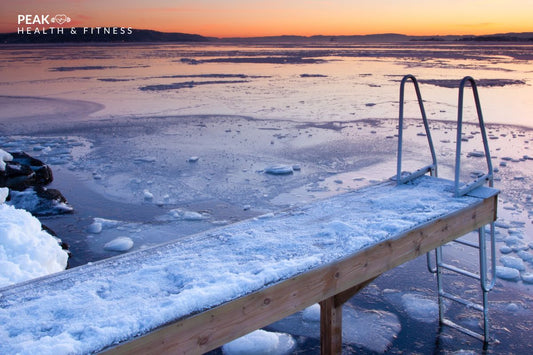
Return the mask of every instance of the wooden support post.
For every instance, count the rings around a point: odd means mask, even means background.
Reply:
[[[319,303],[321,308],[320,326],[321,346],[321,355],[342,354],[342,308],[345,303],[362,289],[372,282],[375,278],[372,279],[355,286],[332,297],[330,297]]]
[[[342,350],[342,304],[338,305],[335,304],[335,297],[330,297],[325,300],[320,302],[321,311],[320,324],[321,348],[321,355],[341,354]]]

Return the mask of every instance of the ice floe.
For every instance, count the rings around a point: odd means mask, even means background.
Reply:
[[[371,351],[382,353],[389,348],[401,329],[400,321],[396,315],[390,312],[374,310],[359,310],[348,304],[343,307],[343,329],[342,331],[343,343],[355,345],[365,348]],[[294,336],[302,336],[316,338],[320,338],[320,306],[316,304],[298,313],[292,315],[269,326],[268,328],[280,332],[290,333]]]
[[[97,222],[96,221],[87,227],[87,231],[90,233],[95,234],[101,233],[103,227],[102,224],[103,223]]]
[[[520,250],[522,251],[518,251],[517,254],[524,262],[527,262],[533,265],[533,253],[530,252],[525,250]]]
[[[292,353],[292,352],[296,346],[296,342],[290,335],[281,333],[270,332],[259,329],[233,341],[224,345],[221,349],[225,355],[283,355]]]
[[[526,268],[523,260],[519,258],[513,256],[507,255],[500,257],[500,262],[506,267],[515,269],[519,271],[525,271]]]
[[[158,220],[167,221],[175,220],[188,221],[199,221],[204,220],[208,218],[207,214],[194,211],[185,210],[180,208],[170,210],[166,215],[159,217],[158,216]]]
[[[90,233],[99,233],[104,229],[116,227],[124,223],[122,222],[117,220],[95,217],[92,224],[88,227],[89,230],[93,230],[95,231]]]
[[[273,175],[288,175],[293,173],[294,171],[293,167],[289,165],[285,165],[279,164],[280,165],[275,165],[265,168],[265,173]]]
[[[496,276],[502,279],[510,281],[516,281],[520,280],[520,272],[516,269],[504,266],[496,266]]]
[[[150,201],[154,199],[154,197],[153,193],[148,190],[149,189],[144,189],[143,192],[143,196],[145,200]]]
[[[504,254],[508,254],[514,251],[513,250],[511,247],[504,245],[505,246],[501,246],[499,250],[500,250],[500,253]]]
[[[132,239],[128,237],[118,237],[109,242],[104,245],[104,249],[108,251],[124,252],[129,250],[133,247],[134,243]]]
[[[521,275],[522,279],[523,282],[529,284],[533,284],[533,273],[525,273]]]
[[[424,295],[416,293],[405,293],[395,290],[386,289],[383,292],[385,298],[400,310],[405,312],[409,317],[418,321],[426,323],[438,322],[438,304],[436,299],[431,299]]]
[[[475,150],[473,151],[468,153],[467,156],[468,157],[484,157],[485,155],[485,153],[481,151],[477,151]]]

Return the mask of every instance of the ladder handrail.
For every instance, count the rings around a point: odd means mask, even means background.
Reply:
[[[485,126],[482,113],[479,95],[476,82],[471,76],[466,76],[461,81],[459,87],[457,126],[456,149],[455,178],[455,196],[458,197],[466,194],[478,187],[488,182],[489,187],[493,187],[493,168],[488,143]],[[462,133],[464,89],[469,81],[473,94],[478,118],[480,133],[481,133],[488,172],[475,180],[460,189],[460,174],[461,152]],[[495,274],[496,263],[495,246],[495,238],[494,223],[491,223],[490,232],[491,264],[491,277],[489,281],[487,278],[486,245],[484,228],[480,230],[480,236],[479,240],[480,246],[480,267],[481,285],[484,292],[489,292],[494,286],[496,277]]]
[[[456,149],[455,176],[455,196],[459,197],[466,194],[471,191],[487,182],[491,188],[493,185],[493,169],[488,144],[485,126],[483,118],[477,85],[474,79],[470,76],[466,76],[461,80],[459,88],[458,107],[457,126]],[[462,188],[459,187],[460,183],[460,170],[461,152],[462,130],[463,114],[464,88],[467,82],[470,82],[472,89],[478,117],[479,126],[483,141],[485,158],[486,157],[488,172]]]
[[[398,139],[397,162],[397,172],[396,177],[398,185],[405,183],[427,173],[429,171],[431,176],[437,176],[437,163],[435,151],[424,106],[417,79],[413,75],[409,74],[403,77],[400,86],[399,111]],[[412,81],[415,89],[425,129],[432,158],[432,164],[423,167],[403,178],[401,176],[402,173],[401,168],[402,157],[403,139],[404,102],[405,83],[410,79]]]

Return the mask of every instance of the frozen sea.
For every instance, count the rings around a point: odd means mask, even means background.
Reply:
[[[399,82],[406,73],[418,77],[439,160],[439,176],[453,179],[458,83],[467,74],[478,80],[497,186],[501,189],[496,247],[500,277],[489,297],[492,335],[499,341],[489,344],[488,353],[526,353],[532,351],[533,274],[533,150],[533,104],[532,45],[433,43],[412,42],[399,44],[325,45],[245,45],[215,44],[187,45],[36,45],[0,46],[0,149],[11,151],[23,150],[51,165],[56,179],[51,187],[60,189],[74,209],[75,213],[40,218],[70,245],[72,267],[133,250],[144,248],[225,224],[301,204],[385,179],[395,174]],[[437,324],[435,277],[426,271],[425,258],[420,258],[382,275],[345,306],[344,352],[349,353],[480,353],[484,348],[479,341]],[[280,346],[265,345],[269,353],[320,353],[315,307],[266,327],[276,335],[255,335],[266,343],[269,337]],[[416,169],[428,162],[426,143],[412,86],[406,89],[405,169]],[[476,118],[470,91],[467,87],[463,143],[462,176],[467,181],[484,169],[479,131],[472,123]],[[479,331],[480,318],[477,312],[450,305],[448,313],[457,321]],[[449,285],[457,293],[476,297],[479,287],[468,279],[450,278]],[[455,246],[445,248],[451,260],[461,259],[469,267],[476,267],[476,254]]]

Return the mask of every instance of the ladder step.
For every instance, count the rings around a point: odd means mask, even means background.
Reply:
[[[450,264],[444,263],[440,263],[438,266],[457,273],[477,280],[481,280],[481,277],[477,274],[457,267]]]
[[[399,182],[398,180],[398,184],[404,184],[419,177],[424,175],[428,172],[432,173],[432,172],[436,170],[436,164],[432,164],[425,167],[419,169],[403,177],[402,176]]]
[[[453,242],[467,246],[477,249],[479,249],[479,245],[477,243],[463,240],[457,239],[458,240],[454,240]]]
[[[441,296],[456,302],[464,305],[468,307],[476,310],[484,313],[484,309],[482,305],[464,299],[450,293],[443,291],[442,291],[438,293]]]
[[[484,337],[483,335],[473,331],[455,323],[448,319],[442,318],[441,320],[441,324],[448,326],[466,334],[484,342],[488,342],[488,339],[485,339],[485,335]]]

